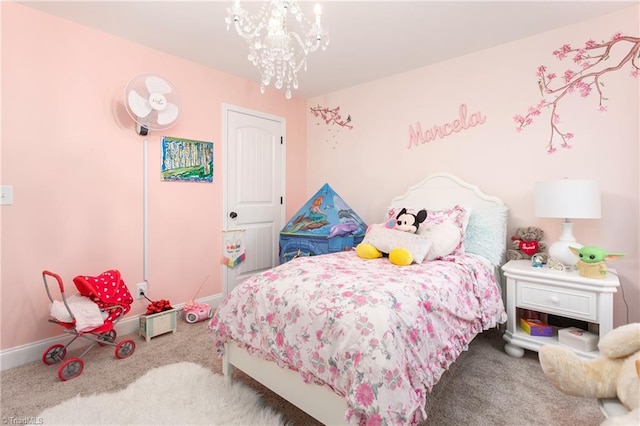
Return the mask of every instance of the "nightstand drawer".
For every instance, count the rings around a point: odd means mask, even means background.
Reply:
[[[590,292],[585,292],[578,290],[565,289],[519,281],[518,283],[517,302],[517,306],[573,318],[596,321],[597,319],[597,294]]]

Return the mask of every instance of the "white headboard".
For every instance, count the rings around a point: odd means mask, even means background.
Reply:
[[[457,177],[451,174],[445,173],[435,173],[427,177],[417,184],[410,186],[405,194],[395,197],[391,201],[391,206],[396,207],[409,207],[418,209],[425,208],[433,210],[441,210],[453,207],[457,205],[465,207],[503,206],[504,202],[500,198],[483,193],[478,186],[468,183]]]
[[[504,202],[498,197],[488,195],[481,191],[478,186],[466,182],[452,174],[444,173],[436,173],[428,176],[419,183],[409,187],[405,194],[392,198],[391,207],[404,207],[418,209],[426,208],[430,210],[444,210],[459,205],[463,207],[474,209],[485,207],[505,206]],[[504,300],[505,296],[505,287],[499,265],[494,265],[494,271],[496,282],[499,286]],[[498,244],[503,243],[506,252],[506,223],[504,223],[503,233],[505,237],[504,241],[499,241]],[[489,237],[492,232],[482,233]],[[502,259],[501,264],[505,259],[502,253]]]

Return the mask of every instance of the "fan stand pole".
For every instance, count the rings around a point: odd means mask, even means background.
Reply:
[[[146,284],[148,277],[148,140],[145,138],[143,142],[143,280]]]

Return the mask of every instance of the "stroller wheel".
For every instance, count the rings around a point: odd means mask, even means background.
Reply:
[[[115,355],[118,359],[122,359],[127,357],[133,354],[135,350],[136,345],[134,341],[130,339],[121,341],[117,344],[115,351]]]
[[[63,360],[66,355],[66,349],[64,345],[60,344],[56,344],[49,347],[44,353],[42,357],[43,363],[47,365],[52,365]]]
[[[58,376],[61,381],[66,381],[74,378],[78,376],[82,373],[84,366],[82,359],[78,358],[71,358],[63,363],[59,368],[58,372]]]
[[[117,335],[115,330],[111,330],[107,332],[102,334],[97,338],[103,342],[98,342],[99,346],[104,346],[115,341]]]

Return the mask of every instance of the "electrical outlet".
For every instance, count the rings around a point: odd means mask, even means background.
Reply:
[[[147,282],[144,282],[136,284],[136,299],[140,299],[144,298],[143,293],[148,297],[148,284]]]
[[[0,205],[13,205],[13,186],[11,185],[4,185],[0,186]]]

